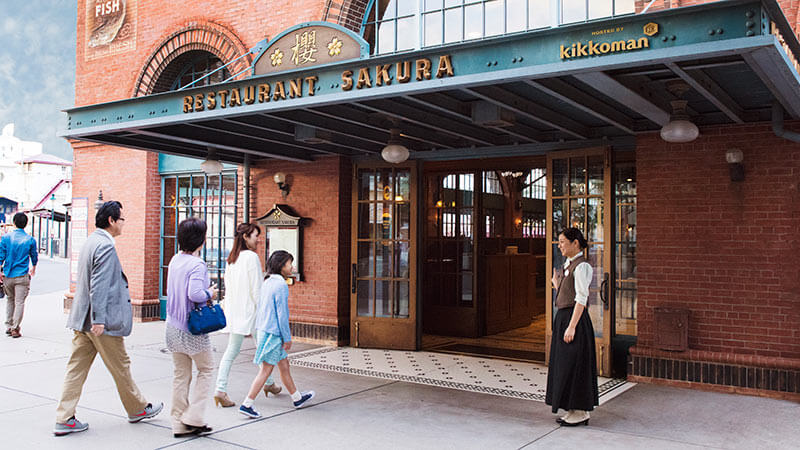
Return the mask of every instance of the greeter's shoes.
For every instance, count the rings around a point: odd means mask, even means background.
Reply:
[[[256,419],[261,417],[261,414],[255,410],[252,406],[250,407],[246,407],[248,406],[241,405],[239,409],[239,412],[244,415],[250,418]]]
[[[140,412],[134,415],[128,417],[128,423],[136,423],[142,420],[151,418],[156,416],[162,411],[163,407],[163,403],[159,403],[156,407],[152,403],[148,403],[148,405]]]
[[[312,390],[313,391],[309,391],[302,393],[301,399],[297,401],[293,402],[294,407],[296,408],[300,408],[302,407],[310,400],[315,396],[315,392]]]
[[[277,385],[276,383],[272,383],[274,384],[265,385],[263,388],[264,395],[268,398],[268,394],[270,393],[276,396],[282,391],[282,387]]]
[[[54,436],[62,436],[73,433],[80,432],[84,431],[88,429],[89,425],[88,423],[83,423],[79,421],[73,416],[64,423],[56,423],[54,429]]]

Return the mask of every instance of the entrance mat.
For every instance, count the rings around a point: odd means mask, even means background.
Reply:
[[[534,352],[530,351],[500,348],[457,343],[429,349],[434,352],[460,354],[469,356],[486,357],[492,357],[518,361],[527,362],[545,362],[545,352]]]
[[[384,379],[490,394],[500,396],[544,402],[547,376],[547,367],[539,363],[530,363],[419,351],[406,351],[352,348],[348,347],[328,347],[289,355],[290,363],[295,366]],[[636,385],[622,379],[598,378],[600,405]]]

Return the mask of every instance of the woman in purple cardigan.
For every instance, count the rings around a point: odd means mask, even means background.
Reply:
[[[202,305],[216,297],[218,292],[215,285],[210,284],[206,263],[198,255],[205,242],[207,227],[205,222],[197,218],[189,218],[179,223],[177,237],[180,252],[172,257],[168,266],[167,289],[166,343],[173,356],[174,370],[171,417],[174,437],[183,437],[213,431],[207,425],[204,418],[204,411],[213,387],[214,361],[208,334],[194,335],[189,332],[187,324],[190,312],[198,305]],[[198,373],[193,391],[189,394],[192,375],[192,362],[196,366]]]

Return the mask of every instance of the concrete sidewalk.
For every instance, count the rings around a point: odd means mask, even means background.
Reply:
[[[182,448],[485,448],[513,449],[518,448],[651,448],[797,448],[800,441],[800,405],[792,402],[639,384],[593,412],[589,427],[559,428],[547,406],[538,402],[295,367],[291,368],[299,389],[316,389],[317,395],[310,407],[294,411],[285,392],[276,398],[258,397],[255,406],[265,417],[250,421],[236,412],[236,408],[215,408],[209,397],[207,420],[215,432],[205,437],[174,439],[171,434],[169,416],[172,375],[171,356],[163,351],[164,322],[135,324],[132,336],[127,339],[134,377],[148,401],[164,401],[166,410],[150,422],[128,424],[111,378],[99,358],[92,367],[78,410],[78,419],[90,423],[89,431],[59,438],[52,436],[56,403],[60,390],[70,346],[70,332],[64,328],[65,316],[61,311],[61,292],[29,297],[20,339],[0,338],[0,427],[4,448],[160,448],[171,446]],[[228,389],[232,399],[239,404],[255,373],[252,341],[245,341],[244,350],[233,368]],[[212,337],[216,359],[222,357],[228,335],[217,334]],[[308,345],[295,345],[294,352],[310,349]]]

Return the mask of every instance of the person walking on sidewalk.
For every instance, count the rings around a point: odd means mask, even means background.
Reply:
[[[558,235],[558,248],[566,259],[563,276],[555,268],[552,282],[557,291],[556,300],[557,313],[552,325],[552,336],[545,402],[552,407],[552,413],[557,413],[559,408],[567,411],[566,415],[555,420],[562,426],[588,425],[589,413],[598,404],[598,389],[594,331],[587,308],[589,289],[593,274],[593,269],[583,256],[583,250],[587,248],[587,243],[581,231],[576,228],[567,228]]]
[[[180,252],[173,256],[168,267],[167,285],[166,340],[167,347],[172,353],[174,369],[171,412],[173,433],[176,438],[211,432],[205,420],[205,408],[213,386],[214,361],[209,334],[194,335],[189,332],[188,320],[192,310],[212,301],[219,294],[216,285],[210,283],[207,265],[199,256],[206,239],[207,226],[206,222],[198,218],[191,217],[179,223],[177,237]],[[194,387],[190,396],[190,385],[192,377],[192,362],[198,371]]]
[[[0,240],[0,281],[6,297],[6,334],[14,338],[21,337],[20,327],[24,310],[24,304],[30,289],[31,278],[35,275],[38,258],[37,246],[34,238],[26,233],[23,229],[27,226],[28,218],[24,213],[16,213],[13,217],[13,222],[16,227],[13,231],[2,236]]]
[[[88,237],[81,250],[79,258],[76,290],[66,327],[73,330],[72,349],[67,365],[61,396],[57,407],[54,434],[58,436],[87,430],[89,424],[78,421],[75,417],[76,408],[91,365],[98,353],[113,378],[130,423],[136,423],[156,416],[163,408],[163,402],[154,406],[145,399],[132,378],[130,370],[130,359],[125,348],[124,337],[130,335],[132,328],[132,311],[127,281],[115,248],[115,240],[122,232],[125,219],[122,214],[122,204],[117,201],[107,201],[98,209],[95,219],[96,230]]]
[[[236,405],[227,394],[228,377],[233,362],[240,352],[244,338],[248,335],[254,335],[255,317],[260,295],[263,273],[259,257],[256,252],[260,229],[257,225],[250,223],[242,223],[237,226],[232,250],[228,257],[224,278],[225,282],[225,297],[222,305],[226,315],[229,338],[226,350],[220,362],[214,398],[216,406],[231,407]],[[282,388],[276,385],[270,375],[263,388],[264,395],[281,393]]]
[[[315,395],[315,391],[299,392],[290,373],[287,351],[291,349],[292,344],[289,324],[288,289],[285,279],[291,276],[293,257],[287,251],[279,250],[272,253],[267,263],[269,278],[263,282],[256,318],[257,346],[253,363],[259,365],[259,371],[252,383],[248,394],[239,409],[240,413],[252,418],[262,417],[253,407],[254,400],[277,364],[280,371],[281,379],[290,394],[295,408],[303,407]]]

